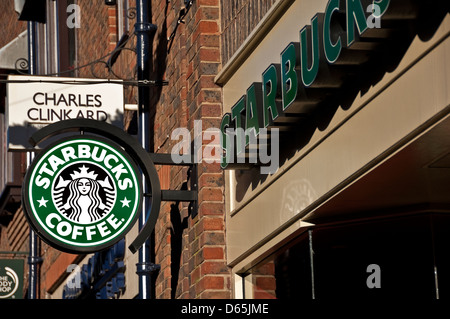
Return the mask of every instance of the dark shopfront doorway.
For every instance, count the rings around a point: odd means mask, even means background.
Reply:
[[[390,298],[450,299],[450,116],[446,116],[400,149],[393,148],[391,156],[380,164],[351,183],[328,201],[302,219],[316,225],[251,269],[253,288],[253,297],[264,298],[315,298],[319,299],[342,298]],[[380,288],[368,288],[367,281],[370,275],[373,283],[379,274]],[[368,269],[370,264],[377,268]]]
[[[421,213],[390,218],[376,219],[315,228],[305,233],[251,270],[253,285],[253,297],[306,300],[314,298],[321,300],[336,299],[408,298],[429,299],[441,298],[445,299],[450,298],[450,254],[448,253],[450,244],[450,213]]]
[[[408,297],[426,299],[449,296],[450,291],[450,284],[444,275],[450,271],[448,258],[445,247],[449,240],[448,232],[442,229],[443,224],[449,225],[450,216],[434,214],[423,214],[363,223],[319,229],[313,233],[314,264],[315,290],[316,298],[339,298],[343,296],[353,298],[369,298],[378,297],[391,299]]]

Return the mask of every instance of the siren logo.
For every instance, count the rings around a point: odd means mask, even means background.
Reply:
[[[0,267],[0,299],[6,299],[12,297],[16,292],[19,286],[19,278],[17,274],[12,268],[8,267]]]
[[[106,140],[95,137],[84,136],[67,138],[49,147],[38,155],[29,169],[26,175],[23,199],[29,221],[42,238],[62,250],[73,252],[88,252],[97,251],[110,246],[122,238],[133,224],[138,214],[141,195],[141,187],[137,177],[137,170],[133,161],[120,147]]]
[[[78,164],[70,165],[61,171],[57,179],[57,183],[53,183],[52,197],[59,213],[66,216],[70,221],[82,224],[91,224],[99,220],[105,215],[110,212],[116,197],[116,190],[111,182],[111,178],[106,170],[99,167],[97,169],[88,163]],[[107,175],[102,179],[98,178],[99,174]]]

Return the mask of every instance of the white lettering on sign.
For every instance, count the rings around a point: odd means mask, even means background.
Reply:
[[[18,289],[19,279],[17,274],[12,268],[8,267],[4,266],[6,267],[1,267],[0,269],[2,276],[0,276],[0,299],[5,299],[10,297],[14,295]]]
[[[73,225],[67,221],[63,221],[60,215],[56,213],[50,213],[45,220],[47,227],[51,229],[56,229],[58,234],[65,237],[71,235],[72,240],[75,240],[80,237],[85,237],[88,241],[92,240],[93,235],[98,234],[104,237],[108,236],[112,231],[118,229],[122,225],[123,221],[118,219],[113,213],[104,221],[96,225],[87,226]]]
[[[130,178],[126,177],[121,179],[121,176],[130,173],[125,167],[123,163],[119,163],[119,160],[115,154],[107,154],[107,149],[101,149],[97,146],[92,148],[88,145],[80,144],[76,149],[70,146],[61,149],[62,158],[52,154],[45,163],[43,163],[35,180],[35,185],[47,189],[51,183],[50,178],[46,177],[46,175],[52,177],[59,166],[64,165],[68,160],[80,158],[92,159],[97,162],[102,163],[106,167],[111,170],[111,172],[117,181],[120,189],[123,190],[133,187],[133,184]]]

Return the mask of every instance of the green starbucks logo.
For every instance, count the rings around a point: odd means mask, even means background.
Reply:
[[[122,238],[133,225],[138,215],[141,195],[141,188],[138,177],[138,171],[133,161],[120,147],[109,141],[96,137],[83,136],[67,138],[49,147],[38,155],[29,169],[25,181],[23,198],[28,218],[34,228],[43,239],[62,250],[73,252],[90,252],[97,251],[110,246]]]

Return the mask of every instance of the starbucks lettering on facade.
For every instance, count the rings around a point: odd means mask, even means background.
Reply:
[[[235,168],[236,158],[248,151],[250,146],[251,136],[258,136],[261,129],[272,128],[285,128],[300,121],[294,118],[303,118],[326,96],[334,94],[333,90],[342,87],[344,79],[349,77],[343,67],[349,61],[343,62],[343,49],[354,49],[344,58],[353,61],[349,64],[355,65],[364,54],[355,53],[360,39],[370,29],[382,28],[379,20],[387,13],[391,0],[329,0],[323,13],[319,13],[311,18],[311,24],[303,27],[299,30],[298,42],[291,42],[284,49],[280,48],[280,61],[269,65],[261,75],[261,82],[255,82],[250,85],[245,93],[231,108],[231,112],[224,114],[221,123],[221,145],[224,152],[222,156],[221,165],[222,169]],[[349,70],[349,74],[355,71]]]
[[[139,178],[139,172],[131,158],[116,144],[108,140],[98,137],[82,135],[63,139],[43,150],[34,160],[26,175],[23,190],[23,198],[26,214],[32,226],[43,239],[62,250],[70,252],[90,252],[97,251],[112,245],[123,237],[133,225],[138,215],[142,193]]]

